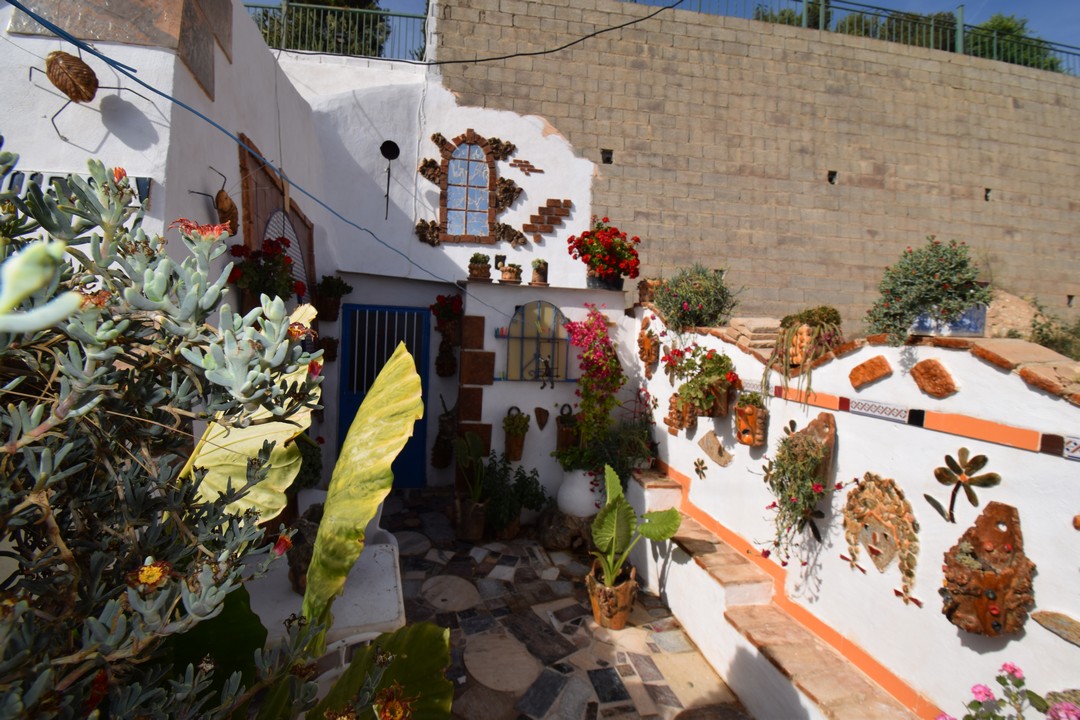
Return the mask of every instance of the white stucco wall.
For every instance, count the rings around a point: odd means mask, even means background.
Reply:
[[[764,482],[763,465],[774,454],[788,422],[794,419],[800,429],[821,412],[832,412],[838,427],[831,481],[849,483],[869,471],[896,481],[910,503],[920,526],[920,550],[913,594],[924,606],[905,605],[893,592],[902,585],[895,564],[880,574],[862,548],[858,557],[865,574],[851,568],[839,555],[849,553],[843,533],[843,509],[849,486],[818,506],[828,515],[819,525],[826,537],[820,546],[807,534],[787,568],[786,590],[790,597],[855,643],[921,693],[956,715],[974,683],[990,684],[1003,662],[1013,662],[1025,670],[1029,687],[1040,693],[1076,686],[1080,650],[1028,619],[1022,633],[990,639],[956,629],[941,613],[942,558],[991,500],[1017,507],[1027,556],[1037,565],[1034,609],[1055,610],[1076,617],[1080,585],[1075,559],[1080,556],[1080,533],[1072,529],[1072,519],[1080,507],[1080,462],[841,411],[830,411],[772,398],[767,448],[749,448],[734,442],[734,418],[699,418],[697,431],[671,436],[662,423],[673,389],[661,367],[646,385],[658,402],[656,434],[663,459],[691,482],[688,501],[760,549],[770,546],[774,533],[771,511],[765,509],[774,499]],[[960,414],[1042,432],[1071,435],[1080,434],[1080,410],[963,351],[928,347],[866,347],[816,369],[813,375],[814,391],[843,397],[875,400],[924,410]],[[985,471],[999,472],[1004,480],[998,487],[976,489],[981,507],[973,508],[961,494],[956,505],[957,524],[946,523],[922,497],[927,493],[947,506],[951,488],[937,484],[932,471],[963,446],[990,459]],[[955,380],[960,392],[941,401],[921,393],[907,370],[917,361],[938,358]],[[712,428],[735,459],[725,468],[707,459],[707,476],[699,480],[694,471],[694,460],[707,457],[696,443]],[[855,391],[847,376],[853,367],[879,354],[887,357],[894,375]],[[728,353],[743,380],[760,381],[763,366],[756,359],[712,337],[692,336],[699,344]]]

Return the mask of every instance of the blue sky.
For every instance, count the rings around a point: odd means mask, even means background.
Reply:
[[[1014,15],[1028,20],[1028,28],[1031,33],[1043,39],[1080,47],[1080,0],[967,0],[964,4],[964,22],[969,25],[977,25],[987,20],[994,14]],[[948,0],[881,0],[877,1],[857,0],[856,1],[899,10],[922,13],[946,11],[955,11],[959,4]]]

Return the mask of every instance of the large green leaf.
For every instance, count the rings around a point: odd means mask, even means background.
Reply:
[[[241,514],[250,509],[257,510],[261,523],[276,518],[287,504],[286,493],[299,472],[302,462],[300,450],[292,440],[307,429],[311,421],[311,410],[304,409],[292,415],[287,422],[264,422],[273,415],[261,406],[250,417],[263,422],[243,428],[230,428],[211,421],[180,475],[187,478],[194,467],[207,470],[199,491],[206,500],[213,500],[223,494],[230,485],[235,489],[246,485],[248,461],[257,456],[266,440],[275,443],[268,462],[269,469],[265,478],[249,490],[246,495],[228,506],[229,511]],[[291,321],[309,325],[316,315],[311,305],[301,305],[290,315]],[[284,382],[302,384],[308,371],[306,365],[284,377]],[[312,390],[313,399],[317,402],[321,394],[321,386]]]
[[[326,630],[332,621],[330,610],[334,598],[342,592],[347,576],[363,549],[365,528],[390,490],[393,482],[391,464],[412,434],[414,423],[423,416],[420,376],[416,373],[414,361],[402,342],[397,348],[369,390],[350,427],[332,475],[307,577],[307,585],[303,603],[303,615],[309,620],[323,624],[324,630],[313,643],[312,652],[316,656],[322,653]]]
[[[403,697],[411,698],[412,720],[444,720],[450,717],[454,689],[452,682],[445,678],[445,672],[450,663],[449,630],[430,623],[418,623],[379,636],[368,646],[356,651],[349,666],[320,703],[306,715],[311,718],[324,718],[327,710],[341,711],[352,702],[375,667],[376,655],[381,651],[394,656],[376,687],[376,691],[389,687],[395,682],[401,684]],[[373,717],[372,712],[362,716],[363,707],[356,707],[358,717]]]
[[[637,528],[643,537],[656,542],[666,541],[675,535],[681,524],[681,516],[677,508],[667,508],[669,509],[647,512],[641,516],[642,524]]]
[[[594,519],[592,526],[592,535],[594,543],[599,551],[607,555],[619,555],[630,544],[637,522],[637,518],[633,508],[623,496],[619,495],[614,501],[609,500]]]

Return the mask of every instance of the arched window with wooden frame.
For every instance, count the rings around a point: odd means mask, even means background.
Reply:
[[[569,345],[565,324],[568,320],[559,309],[551,303],[537,300],[517,307],[508,329],[506,379],[539,381],[545,383],[568,379]]]

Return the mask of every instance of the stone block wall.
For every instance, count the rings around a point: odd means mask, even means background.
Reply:
[[[1080,294],[1080,242],[1076,238],[1079,205],[1080,148],[1074,130],[1080,123],[1080,78],[892,43],[680,10],[665,10],[650,19],[593,37],[557,53],[440,67],[445,83],[463,103],[542,117],[597,166],[592,210],[641,238],[644,274],[668,274],[695,261],[729,269],[731,285],[744,288],[738,313],[780,316],[821,302],[836,305],[853,331],[876,296],[883,268],[929,235],[969,242],[986,279],[1015,294],[1037,296],[1051,310],[1068,317],[1070,298]],[[462,60],[545,50],[655,12],[655,7],[607,0],[441,0],[435,12],[438,60]],[[584,229],[584,219],[576,217],[567,234]],[[601,150],[611,150],[611,164],[603,164]]]

